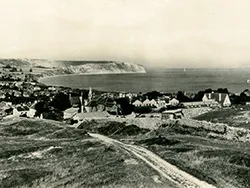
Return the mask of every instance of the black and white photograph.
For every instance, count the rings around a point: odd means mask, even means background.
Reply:
[[[55,0],[0,0],[0,188],[250,188],[250,0]]]

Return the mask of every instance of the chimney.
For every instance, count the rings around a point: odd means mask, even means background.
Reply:
[[[83,111],[83,105],[82,96],[79,97],[80,103],[80,113],[84,112]]]
[[[72,106],[72,102],[71,93],[69,93],[69,101]]]
[[[219,93],[219,102],[221,102],[222,98],[221,93]]]

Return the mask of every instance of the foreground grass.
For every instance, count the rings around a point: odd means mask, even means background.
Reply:
[[[219,188],[236,187],[250,187],[250,149],[248,143],[215,139],[208,136],[209,132],[205,130],[176,125],[165,125],[155,131],[150,131],[146,129],[141,129],[133,124],[128,126],[123,123],[111,122],[104,122],[93,121],[84,123],[77,129],[71,128],[56,122],[27,120],[23,119],[16,122],[0,123],[0,188],[17,187],[166,187],[166,182],[156,172],[142,162],[127,152],[109,145],[105,145],[94,139],[88,136],[87,132],[95,132],[119,139],[127,143],[131,143],[143,146],[147,148],[160,156],[164,159],[196,177],[214,185]]]
[[[85,130],[70,128],[56,122],[25,120],[8,123],[1,123],[0,128],[0,188],[21,187],[142,187],[164,187],[164,181],[157,173],[142,162],[129,154],[119,149],[112,146],[105,145],[96,140],[91,138],[87,135]]]
[[[214,185],[219,188],[237,187],[241,188],[250,187],[250,152],[249,143],[216,139],[210,137],[209,131],[201,128],[190,127],[176,123],[177,124],[168,124],[162,125],[158,130],[154,131],[144,130],[146,129],[139,130],[133,126],[126,129],[124,129],[122,123],[111,122],[104,125],[100,122],[92,121],[87,123],[88,126],[83,124],[79,127],[88,131],[90,125],[92,131],[98,132],[114,138],[119,139],[124,142],[143,146],[157,154],[167,161],[198,178]],[[124,132],[120,132],[120,130],[125,130]]]
[[[194,118],[194,119],[198,120],[202,120],[209,121],[215,123],[225,123],[231,126],[236,127],[240,127],[250,129],[250,113],[249,115],[250,106],[245,106],[247,105],[243,106],[239,106],[228,108],[224,108],[208,112],[199,116]]]
[[[234,187],[241,188],[250,187],[250,152],[249,143],[244,143],[232,141],[221,140],[213,139],[206,137],[208,132],[186,127],[177,127],[170,126],[166,126],[148,135],[148,138],[134,140],[134,142],[147,148],[160,156],[167,161],[175,165],[181,169],[195,176],[200,179],[212,184],[220,188]]]

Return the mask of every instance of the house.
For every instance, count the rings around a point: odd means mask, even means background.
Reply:
[[[210,100],[212,101],[208,101],[204,102],[206,101],[191,102],[184,102],[182,103],[183,107],[188,108],[192,108],[207,107],[218,107],[219,105],[219,103],[214,100]]]
[[[28,106],[24,106],[18,105],[17,107],[13,109],[13,116],[23,116],[27,117],[32,118],[35,116],[36,112],[37,111],[33,108],[29,108]]]
[[[86,99],[85,98],[83,102],[84,104],[84,108],[82,104],[82,108],[85,109],[80,111],[82,112],[84,111],[89,112],[94,112],[98,111],[98,106],[99,104],[97,100],[95,99],[94,99],[90,101]]]
[[[175,110],[167,110],[163,112],[162,113],[162,120],[165,120],[172,119],[170,120],[175,119],[181,119],[184,115],[182,111],[182,109],[177,109]]]
[[[32,89],[35,91],[40,91],[42,89],[38,86],[36,86]]]
[[[23,94],[19,91],[13,91],[13,96],[18,97],[19,97]]]
[[[4,94],[0,94],[0,99],[5,99],[6,97],[6,95]]]
[[[175,106],[179,105],[179,100],[178,100],[174,98],[170,100],[169,103],[171,106]]]
[[[143,101],[142,106],[151,106],[150,100],[149,99],[145,99],[147,100]]]
[[[119,98],[125,98],[126,96],[126,94],[124,93],[119,93]]]
[[[166,103],[167,104],[165,100],[162,100],[158,99],[157,101],[157,105],[155,105],[159,108],[161,108],[166,107]]]
[[[105,108],[106,111],[111,113],[114,114],[118,114],[120,107],[119,109],[119,105],[118,105],[114,102],[112,103],[106,103]]]
[[[242,92],[248,97],[250,97],[250,91],[247,89]]]
[[[143,105],[143,103],[141,101],[137,100],[136,101],[132,103],[135,107],[139,107]]]
[[[152,100],[146,99],[146,100],[142,102],[142,106],[147,106],[152,107],[157,106],[157,102],[153,99]]]
[[[70,119],[71,118],[79,112],[79,108],[72,108],[74,107],[66,109],[63,113],[64,114],[63,117],[65,119]]]
[[[81,101],[79,96],[72,96],[74,97],[70,97],[70,102],[72,107],[76,108],[81,106]]]
[[[151,105],[152,106],[158,107],[156,106],[158,106],[157,102],[153,99],[150,101]]]
[[[11,113],[13,109],[12,108],[12,103],[10,102],[6,102],[2,101],[0,104],[0,116],[4,116],[10,114]]]
[[[205,93],[202,99],[202,101],[208,103],[214,101],[218,102],[221,106],[228,107],[226,106],[231,106],[231,102],[228,94],[224,93]]]
[[[32,108],[29,108],[29,109],[26,114],[27,117],[31,118],[35,117],[36,113],[36,110]]]

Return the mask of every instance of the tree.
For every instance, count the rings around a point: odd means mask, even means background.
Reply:
[[[220,93],[224,93],[229,94],[229,92],[227,88],[218,88],[216,92]]]
[[[39,102],[35,104],[35,108],[37,116],[39,116],[46,111],[46,106],[45,102],[41,101],[42,102]]]
[[[134,109],[134,106],[133,105],[129,103],[129,99],[127,98],[120,98],[116,100],[117,104],[119,105],[121,109],[120,110],[122,115],[126,115],[131,114]]]
[[[68,95],[67,95],[63,93],[58,93],[54,98],[50,104],[53,107],[61,111],[63,111],[71,107],[71,105]]]
[[[149,106],[142,106],[140,107],[135,107],[135,111],[134,109],[135,113],[138,113],[143,114],[152,112],[152,108]]]
[[[205,91],[199,91],[199,92],[195,94],[195,96],[193,100],[196,101],[202,101],[203,96],[204,98]]]
[[[29,72],[33,72],[32,68],[30,68]]]
[[[148,97],[149,100],[156,99],[159,97],[163,96],[162,95],[160,92],[156,91],[152,91],[150,92],[149,92],[145,94],[144,95],[144,96]]]
[[[182,91],[178,91],[177,95],[177,99],[181,102],[189,102],[192,100],[190,98],[185,95]]]

